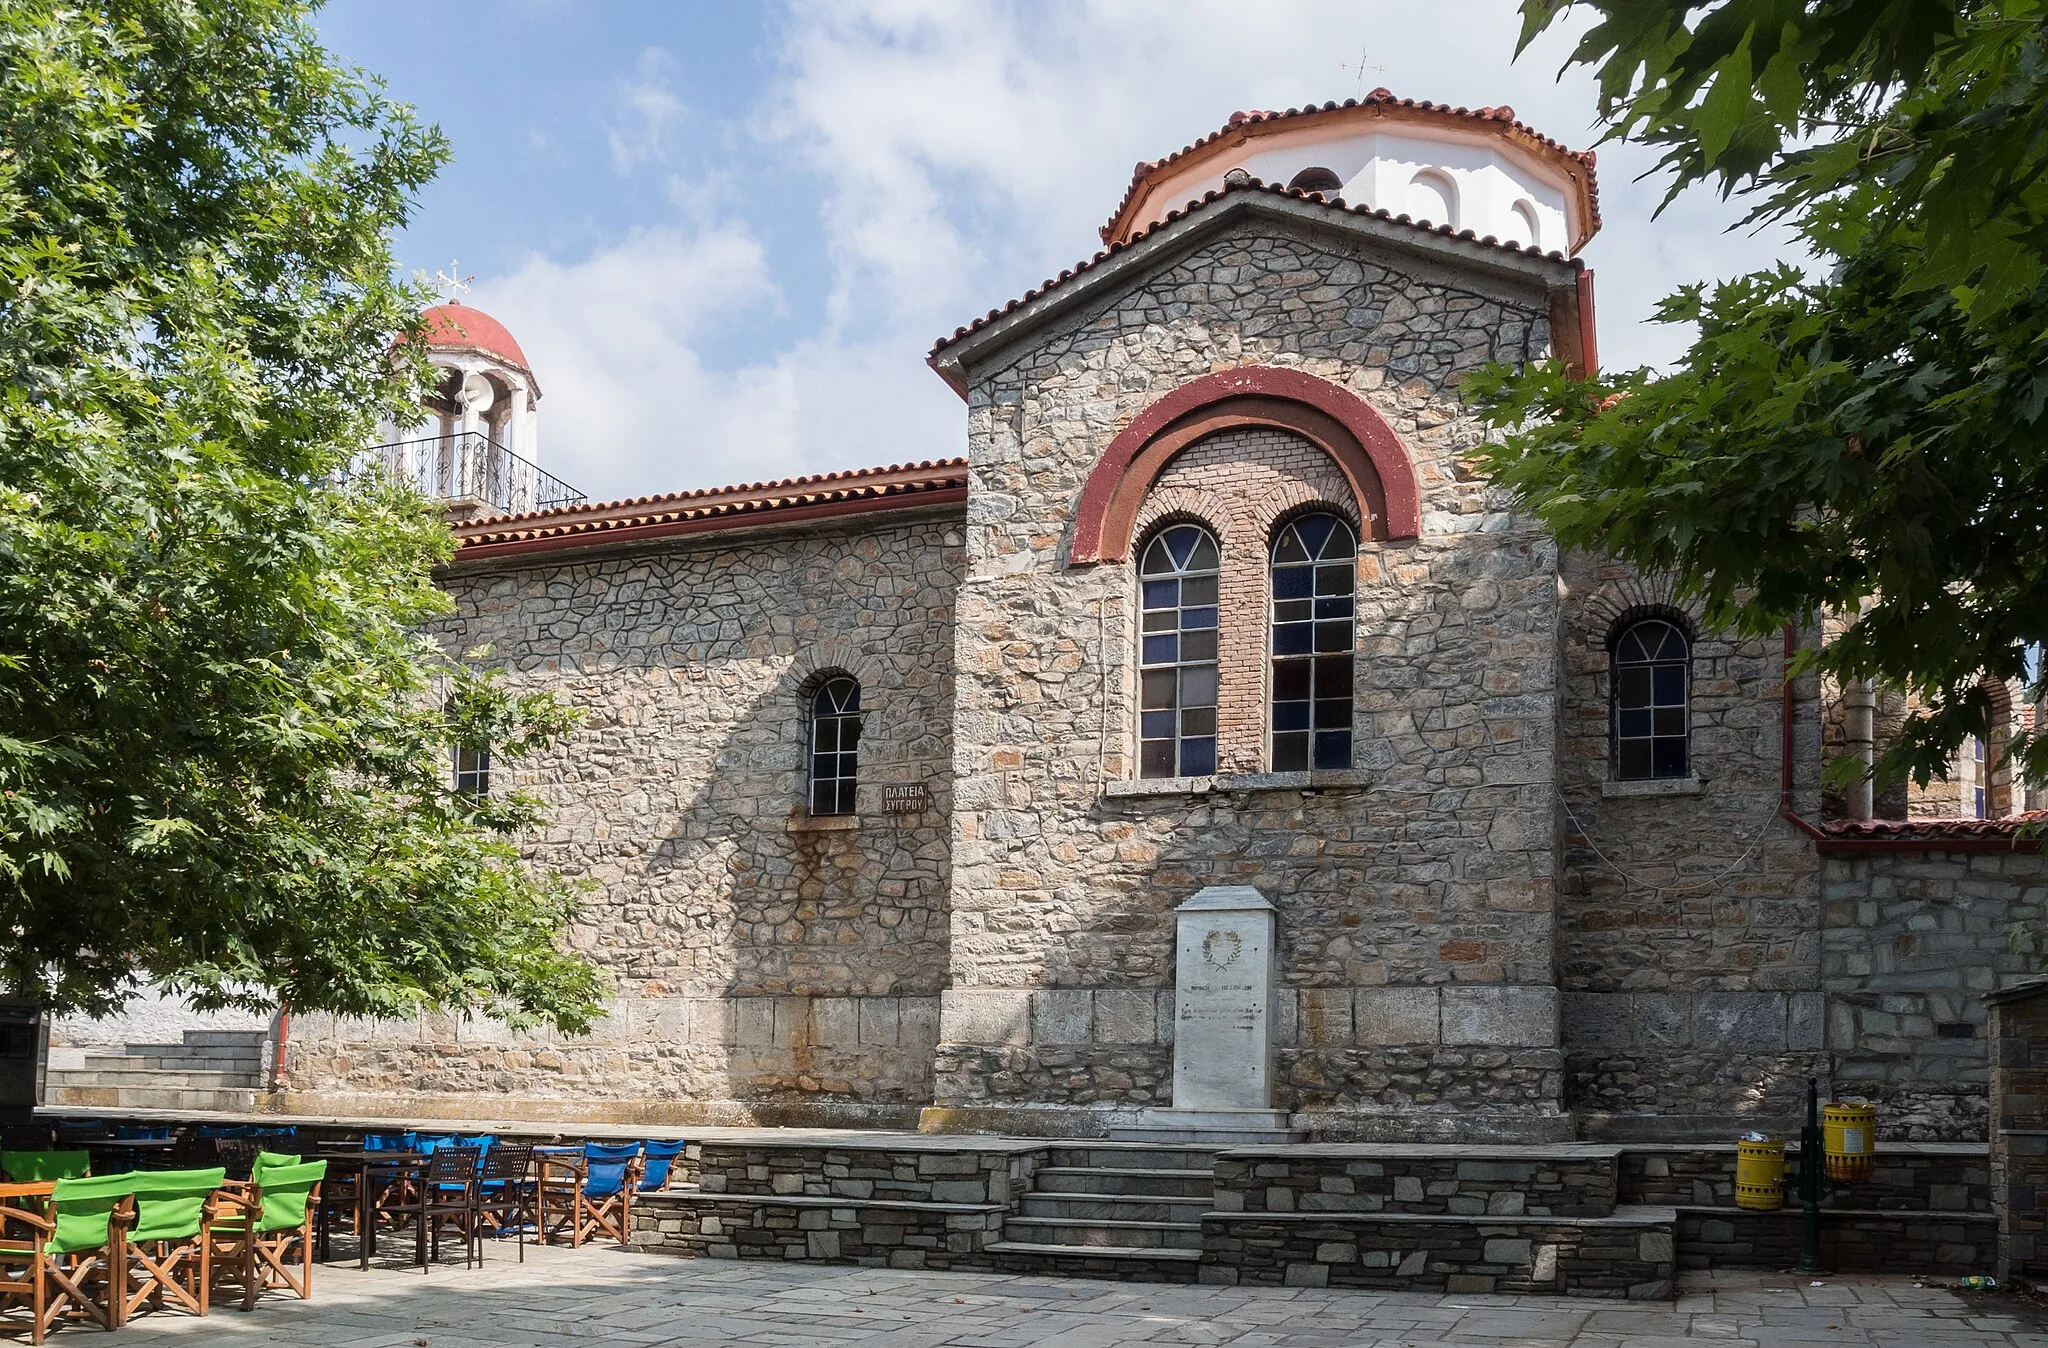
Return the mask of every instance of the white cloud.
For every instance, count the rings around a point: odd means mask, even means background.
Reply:
[[[1514,63],[1515,12],[1508,0],[1423,7],[1395,1],[1309,0],[1246,6],[1239,0],[1016,0],[787,0],[776,74],[744,127],[699,127],[687,168],[679,168],[676,131],[686,115],[663,50],[650,47],[621,91],[609,145],[620,172],[655,163],[670,177],[673,222],[630,234],[581,263],[538,257],[478,294],[525,342],[544,390],[540,433],[544,466],[597,496],[635,494],[962,453],[964,420],[958,400],[922,363],[930,340],[1089,255],[1137,160],[1157,158],[1218,128],[1232,111],[1354,96],[1382,83],[1405,95],[1473,106],[1512,103],[1521,119],[1575,146],[1592,139],[1593,87],[1584,71],[1554,78],[1575,34],[1559,34]],[[1656,298],[1685,281],[1769,265],[1778,241],[1722,232],[1741,210],[1695,191],[1652,224],[1663,184],[1632,182],[1652,161],[1626,145],[1600,152],[1605,230],[1585,254],[1598,273],[1602,354],[1609,365],[1668,360],[1684,338],[1641,323]],[[807,213],[798,229],[748,214],[771,208]],[[719,359],[747,331],[749,360]],[[772,196],[735,189],[770,181],[786,189]]]
[[[634,78],[618,82],[616,104],[608,129],[608,141],[613,168],[623,175],[631,172],[641,164],[662,158],[670,130],[683,119],[686,109],[681,99],[669,87],[675,62],[671,56],[660,47],[649,47],[640,54]]]

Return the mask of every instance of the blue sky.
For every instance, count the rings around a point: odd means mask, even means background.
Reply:
[[[469,300],[505,321],[527,352],[539,381],[542,465],[599,499],[958,454],[965,444],[962,404],[921,362],[932,340],[1090,254],[1138,159],[1158,157],[1216,129],[1234,109],[1285,107],[1387,87],[1403,95],[1469,105],[1513,104],[1522,119],[1576,147],[1594,140],[1592,82],[1580,71],[1556,80],[1568,44],[1562,34],[1514,62],[1515,13],[1510,0],[1265,0],[779,0],[716,4],[685,0],[331,0],[318,25],[335,55],[373,71],[452,139],[455,157],[397,243],[402,267],[473,274]],[[1600,348],[1607,364],[1655,363],[1671,356],[1683,336],[1642,322],[1657,296],[1688,280],[1733,274],[1775,261],[1775,239],[1725,231],[1740,210],[1696,191],[1652,223],[1663,184],[1638,181],[1648,157],[1621,145],[1600,150],[1604,229],[1584,254],[1599,276]]]

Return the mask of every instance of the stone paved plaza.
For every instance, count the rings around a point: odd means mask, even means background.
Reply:
[[[1683,1341],[1732,1346],[1876,1345],[1885,1348],[2048,1345],[2048,1335],[1939,1289],[1914,1287],[1910,1279],[1867,1276],[1810,1283],[1766,1273],[1699,1274],[1675,1303],[1636,1305],[1550,1299],[1268,1288],[1242,1289],[667,1258],[592,1246],[579,1250],[529,1249],[524,1265],[499,1246],[480,1272],[442,1264],[429,1275],[392,1266],[359,1273],[351,1264],[321,1268],[310,1304],[272,1297],[254,1314],[220,1308],[204,1320],[162,1313],[132,1322],[120,1335],[123,1348],[163,1344],[284,1344],[326,1348],[440,1348],[580,1342],[629,1345],[807,1345],[865,1343],[891,1348],[1110,1348],[1124,1344],[1219,1344],[1319,1348],[1445,1344],[1658,1348]],[[59,1331],[54,1342],[98,1343],[91,1330]]]

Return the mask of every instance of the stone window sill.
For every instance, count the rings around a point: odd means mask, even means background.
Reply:
[[[1104,782],[1102,794],[1107,799],[1129,799],[1195,797],[1222,794],[1281,791],[1361,790],[1371,786],[1370,775],[1361,769],[1279,773],[1219,774],[1211,776],[1125,780]]]
[[[1699,795],[1703,789],[1703,783],[1696,777],[1689,776],[1684,778],[1676,778],[1604,781],[1601,787],[1602,797],[1617,798]]]
[[[805,815],[790,817],[785,825],[788,833],[855,831],[862,829],[862,821],[859,815],[832,815],[816,816]]]

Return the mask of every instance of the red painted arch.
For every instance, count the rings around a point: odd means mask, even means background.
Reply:
[[[1369,403],[1336,384],[1299,370],[1257,366],[1216,372],[1191,381],[1157,400],[1113,439],[1091,473],[1078,505],[1070,564],[1124,561],[1132,544],[1131,527],[1144,496],[1174,455],[1198,438],[1233,426],[1266,425],[1303,435],[1327,451],[1349,478],[1370,537],[1390,541],[1419,535],[1420,501],[1414,469],[1402,442]]]

